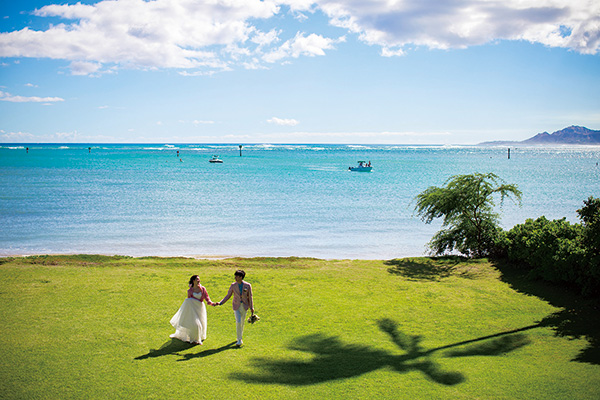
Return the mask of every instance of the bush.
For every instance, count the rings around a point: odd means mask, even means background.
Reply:
[[[584,203],[583,207],[577,211],[583,224],[583,244],[586,250],[586,269],[591,280],[588,285],[596,284],[596,290],[600,289],[600,199],[596,198],[590,196]]]
[[[513,264],[528,270],[531,277],[557,283],[566,283],[577,287],[582,293],[587,295],[596,294],[600,288],[600,199],[590,198],[584,202],[584,207],[577,211],[583,223],[579,224],[570,224],[565,218],[551,221],[543,216],[535,220],[529,219],[523,224],[516,225],[510,231],[499,234],[494,246],[494,256],[508,259]]]
[[[575,265],[583,264],[585,252],[580,241],[582,230],[581,225],[571,224],[564,219],[550,221],[543,216],[535,220],[529,219],[523,224],[517,225],[504,235],[507,257],[509,261],[522,265],[531,270],[531,275],[552,282],[573,282],[576,278]]]

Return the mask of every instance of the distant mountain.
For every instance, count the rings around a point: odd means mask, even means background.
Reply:
[[[600,145],[600,130],[591,130],[587,128],[578,126],[571,126],[555,132],[551,134],[547,132],[540,133],[530,138],[523,141],[504,141],[486,142],[480,144],[482,145],[503,145],[507,144],[516,145],[546,145]]]

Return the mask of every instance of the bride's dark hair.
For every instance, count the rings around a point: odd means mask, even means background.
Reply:
[[[191,287],[193,286],[193,282],[197,279],[196,278],[200,277],[198,275],[194,275],[190,278],[189,282],[189,286]]]

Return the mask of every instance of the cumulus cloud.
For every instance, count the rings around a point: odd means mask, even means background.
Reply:
[[[0,138],[3,142],[8,143],[15,143],[26,142],[34,138],[34,137],[35,136],[30,133],[26,132],[7,132],[1,131]]]
[[[525,40],[555,47],[565,47],[584,53],[597,54],[600,49],[600,3],[594,0],[464,0],[460,1],[416,0],[391,1],[385,0],[318,0],[319,6],[328,16],[333,25],[344,28],[359,35],[360,39],[369,44],[383,46],[383,56],[409,45],[425,46],[438,49],[463,48],[496,40]]]
[[[102,135],[90,135],[82,134],[76,131],[70,132],[60,132],[39,134],[21,133],[23,132],[11,133],[4,135],[0,135],[0,141],[16,143],[118,143],[122,141],[121,137],[117,137]]]
[[[269,123],[284,126],[295,126],[299,124],[299,121],[298,121],[294,119],[283,119],[275,117],[274,117],[266,121]]]
[[[93,75],[99,72],[102,67],[100,63],[95,62],[77,61],[73,61],[70,65],[71,70],[73,75]]]
[[[280,47],[263,56],[263,60],[272,63],[287,58],[297,58],[302,55],[307,56],[322,56],[326,54],[324,50],[334,48],[334,43],[342,42],[346,39],[342,37],[335,39],[326,38],[320,35],[313,34],[305,35],[305,33],[299,32],[294,38],[287,41]]]
[[[36,31],[28,28],[0,34],[0,57],[40,57],[70,60],[73,73],[78,74],[98,73],[102,65],[139,68],[224,69],[228,63],[212,50],[212,46],[225,46],[246,42],[249,38],[263,34],[247,21],[272,17],[280,8],[271,0],[221,0],[206,2],[191,0],[159,0],[153,1],[121,0],[117,1],[101,1],[92,5],[77,4],[47,5],[33,12],[40,17],[58,17],[66,22],[56,25],[52,25],[46,30]],[[268,40],[269,34],[257,40]]]
[[[457,1],[421,0],[216,0],[199,2],[195,0],[105,0],[92,4],[51,4],[34,11],[35,16],[61,21],[43,30],[35,30],[27,27],[18,31],[0,33],[0,57],[27,57],[69,60],[72,74],[98,76],[115,68],[178,69],[185,75],[205,75],[238,67],[261,68],[263,63],[283,62],[298,57],[323,55],[346,37],[330,38],[317,31],[321,27],[306,22],[324,14],[330,23],[367,44],[381,47],[381,55],[386,57],[403,55],[414,46],[442,49],[463,48],[499,40],[524,40],[549,46],[568,48],[585,54],[597,54],[600,49],[600,3],[596,0],[464,0]],[[307,25],[303,32],[287,30],[294,24],[285,24],[288,15]],[[258,25],[268,27],[263,32]]]
[[[39,102],[44,103],[61,102],[65,100],[58,97],[29,97],[14,95],[9,94],[11,93],[1,92],[0,90],[0,101],[4,101],[20,103],[27,102]]]

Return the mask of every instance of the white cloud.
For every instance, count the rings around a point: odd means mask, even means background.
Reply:
[[[319,7],[329,16],[332,24],[358,34],[364,42],[386,48],[397,48],[409,45],[420,45],[432,48],[462,48],[498,40],[525,40],[555,47],[565,47],[584,53],[596,54],[600,49],[600,3],[595,0],[475,0],[450,1],[430,0],[409,0],[399,1],[377,0],[318,0]]]
[[[524,40],[554,47],[562,47],[589,54],[597,54],[600,50],[600,3],[596,0],[373,0],[215,0],[207,1],[185,0],[104,0],[91,5],[81,4],[48,5],[34,12],[37,17],[58,18],[62,22],[42,30],[25,29],[0,33],[0,57],[25,57],[69,60],[72,74],[97,76],[117,68],[138,68],[145,69],[172,68],[181,70],[183,75],[207,75],[241,66],[247,68],[260,68],[259,60],[270,63],[306,56],[322,55],[345,38],[329,39],[316,31],[319,27],[305,21],[324,13],[329,18],[330,24],[357,35],[360,40],[370,45],[380,46],[382,56],[404,55],[407,48],[417,46],[442,49],[463,48],[499,40]],[[302,32],[286,31],[287,13],[315,31]],[[256,25],[263,20],[265,25],[281,25],[264,32]]]
[[[383,47],[381,51],[381,55],[384,57],[402,56],[406,54],[404,50],[400,49],[392,49],[387,47]]]
[[[97,73],[101,69],[102,65],[96,62],[76,61],[72,61],[70,65],[71,70],[73,75],[91,75]]]
[[[3,130],[0,136],[0,140],[6,143],[15,143],[26,142],[34,138],[34,137],[35,136],[30,133],[24,132],[6,132],[6,134]]]
[[[257,32],[251,39],[251,41],[259,45],[259,47],[267,46],[279,41],[279,37],[278,37],[281,32],[274,29],[266,33],[264,32]]]
[[[298,121],[294,119],[283,119],[275,117],[274,117],[266,121],[269,123],[284,126],[295,126],[299,124],[299,121]]]
[[[306,37],[304,33],[298,32],[294,38],[287,41],[280,47],[263,56],[263,60],[270,63],[276,62],[288,57],[297,58],[302,55],[307,56],[321,56],[325,55],[324,49],[333,49],[335,43],[346,41],[344,37],[342,37],[335,39],[326,38],[320,35],[311,34]]]
[[[0,91],[0,101],[4,101],[21,103],[26,102],[39,102],[44,103],[61,102],[65,100],[58,97],[28,97],[15,95],[11,95],[10,93]]]
[[[190,123],[194,125],[195,125],[214,124],[215,122],[211,120],[194,120],[190,121],[184,120],[179,120],[179,123],[186,124]]]
[[[201,2],[193,0],[159,0],[153,1],[121,0],[117,1],[101,1],[95,4],[47,5],[34,12],[38,17],[60,17],[66,22],[50,26],[47,30],[37,31],[28,28],[0,34],[0,57],[40,57],[69,60],[75,74],[97,73],[101,65],[117,65],[121,67],[146,68],[212,69],[225,69],[228,63],[220,59],[210,46],[225,46],[245,42],[253,35],[260,35],[259,31],[247,21],[268,18],[279,12],[279,8],[273,0],[221,0]]]
[[[89,135],[81,134],[76,131],[71,132],[58,132],[50,134],[33,134],[26,132],[9,132],[7,133],[1,132],[0,137],[0,142],[5,143],[119,143],[123,141],[123,137],[116,137],[101,135]]]
[[[81,136],[75,131],[73,132],[58,132],[54,134],[54,138],[55,136],[57,138],[59,142],[75,142],[79,141]]]

